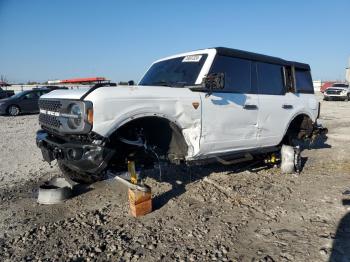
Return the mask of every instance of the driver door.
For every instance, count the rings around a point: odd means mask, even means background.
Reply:
[[[35,91],[32,91],[32,92],[25,94],[22,99],[21,104],[21,110],[24,112],[30,113],[32,112],[36,112],[38,111],[38,107],[39,93]]]
[[[223,90],[215,90],[211,93],[201,93],[202,109],[202,129],[200,147],[201,155],[209,155],[243,150],[257,147],[257,128],[259,101],[254,82],[252,79],[255,75],[252,71],[252,62],[248,60],[225,56],[217,56],[209,73],[225,73],[225,86]]]

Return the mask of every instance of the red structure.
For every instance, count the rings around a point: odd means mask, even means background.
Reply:
[[[90,77],[88,78],[79,78],[60,80],[52,80],[48,81],[48,84],[88,84],[99,83],[107,81],[110,81],[103,77]]]
[[[326,82],[322,82],[322,84],[320,90],[322,93],[328,88],[332,86],[332,85],[337,82],[332,81],[324,81]]]
[[[61,80],[60,83],[84,83],[99,82],[106,81],[107,79],[103,77],[92,77],[88,78],[79,78],[71,79]]]

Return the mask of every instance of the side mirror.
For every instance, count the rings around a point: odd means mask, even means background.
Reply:
[[[204,88],[211,90],[218,89],[223,89],[225,85],[225,74],[223,73],[212,73],[210,74],[209,74],[205,77],[203,79]]]

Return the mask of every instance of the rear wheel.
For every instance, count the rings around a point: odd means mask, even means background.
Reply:
[[[65,177],[70,179],[78,183],[85,184],[91,184],[95,182],[99,181],[103,179],[103,177],[97,175],[84,172],[78,172],[71,169],[64,164],[59,160],[57,161],[58,165],[58,166],[62,173]]]
[[[19,115],[20,111],[20,108],[19,107],[15,105],[11,105],[10,107],[9,105],[8,111],[7,109],[9,115],[11,116],[15,116]]]

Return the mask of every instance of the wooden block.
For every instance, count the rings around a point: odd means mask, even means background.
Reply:
[[[151,191],[147,192],[142,191],[138,190],[134,190],[130,189],[128,191],[129,199],[130,203],[138,204],[140,203],[148,200],[151,199]]]
[[[129,189],[128,192],[130,207],[130,211],[133,216],[136,217],[142,216],[152,212],[152,206],[151,191],[147,192],[143,192],[143,191]]]

